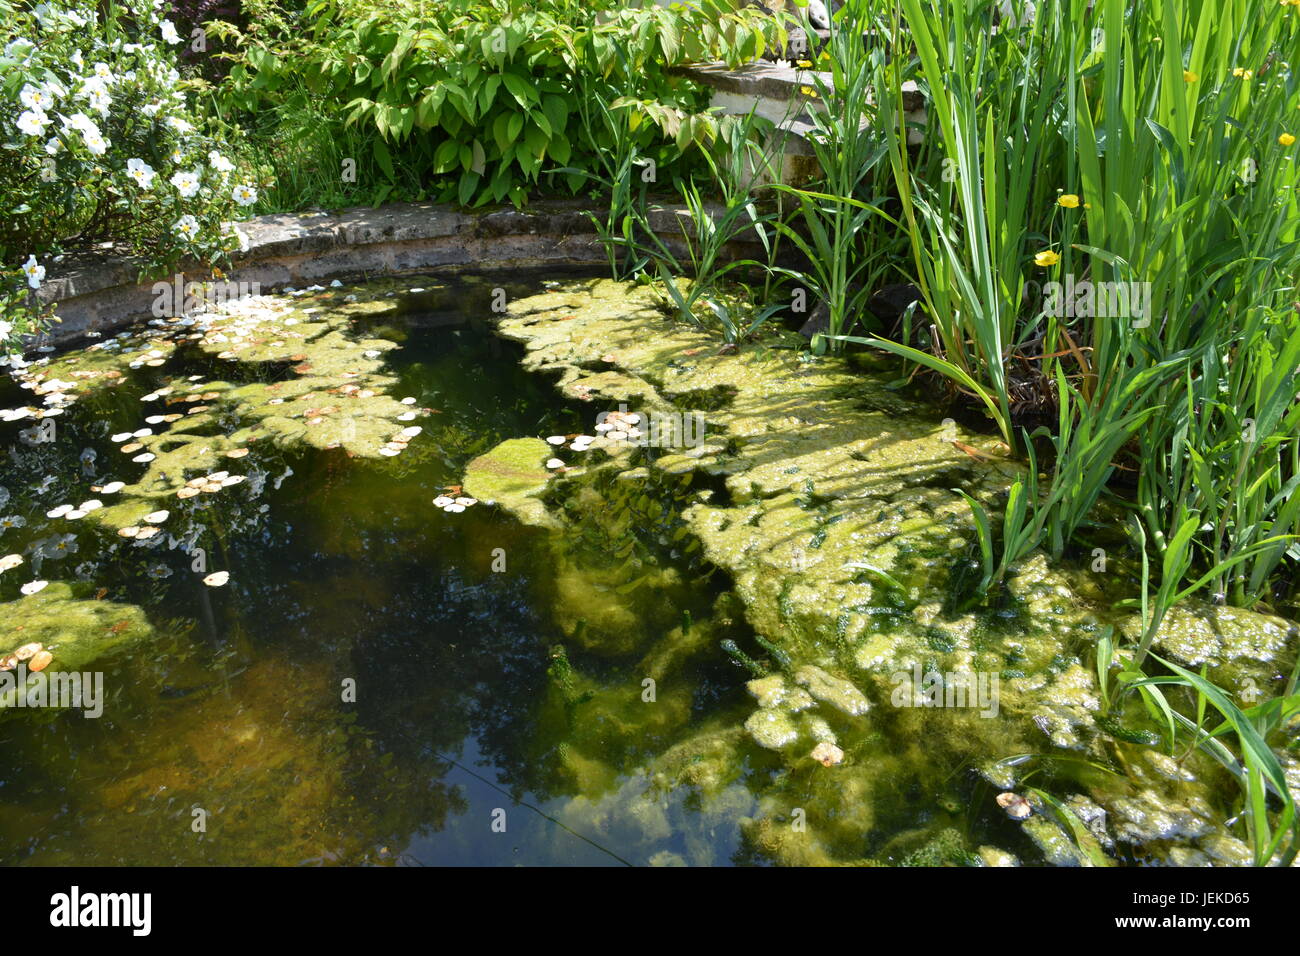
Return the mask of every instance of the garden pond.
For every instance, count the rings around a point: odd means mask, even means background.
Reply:
[[[1100,633],[1132,634],[1132,620],[1109,609],[1128,585],[1118,542],[1109,574],[1026,561],[994,607],[969,606],[974,535],[959,488],[994,507],[1019,468],[990,436],[965,429],[879,371],[797,350],[781,333],[737,351],[666,316],[652,289],[600,280],[518,277],[423,277],[250,296],[197,316],[152,318],[37,359],[0,384],[0,665],[0,862],[7,864],[538,865],[1249,863],[1234,782],[1202,754],[1173,753],[1101,716],[1092,649]],[[1278,617],[1193,605],[1172,615],[1159,648],[1230,687],[1283,681],[1297,652],[1294,628]],[[101,675],[98,711],[40,700],[35,684],[72,673]],[[1280,752],[1291,780],[1300,782],[1296,758]]]

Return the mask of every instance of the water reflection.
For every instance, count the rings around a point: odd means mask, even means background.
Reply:
[[[98,721],[70,712],[28,710],[0,716],[0,862],[7,864],[586,864],[726,862],[739,852],[738,821],[755,803],[740,782],[705,805],[642,770],[684,735],[743,707],[742,675],[720,654],[700,654],[741,621],[713,622],[719,586],[655,542],[672,509],[592,522],[573,540],[525,527],[489,506],[449,515],[432,507],[432,498],[456,487],[466,462],[508,437],[580,432],[590,427],[591,407],[561,401],[547,383],[520,371],[514,349],[485,333],[488,287],[461,285],[421,294],[418,313],[357,320],[355,333],[401,343],[386,358],[392,397],[413,396],[421,431],[398,456],[353,459],[344,450],[257,442],[246,458],[231,460],[169,509],[166,517],[129,537],[85,518],[45,517],[60,502],[78,505],[98,493],[109,507],[123,454],[111,439],[146,429],[185,428],[185,419],[144,424],[142,397],[193,379],[198,401],[219,405],[216,426],[228,437],[247,425],[220,398],[228,387],[287,375],[282,366],[216,360],[184,339],[173,349],[155,348],[156,332],[129,341],[147,357],[115,386],[58,407],[56,441],[23,441],[31,417],[0,426],[0,443],[7,444],[0,517],[11,517],[0,551],[23,554],[30,574],[75,584],[79,598],[143,606],[154,633],[94,660],[106,676],[108,700]],[[597,515],[623,492],[613,487],[583,491]],[[31,398],[9,382],[0,388],[0,407],[21,406]],[[0,578],[0,602],[19,598],[19,578]],[[654,703],[643,700],[647,673],[660,682]],[[218,568],[230,577],[217,587],[202,582]],[[505,571],[492,568],[497,553],[507,555]]]

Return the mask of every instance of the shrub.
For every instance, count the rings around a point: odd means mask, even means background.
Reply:
[[[50,2],[31,9],[0,0],[2,48],[0,55],[0,98],[6,118],[0,122],[0,343],[0,356],[15,349],[22,335],[37,332],[46,316],[36,307],[35,294],[53,257],[71,248],[110,241],[142,257],[147,269],[172,265],[183,256],[212,261],[238,245],[239,235],[223,223],[237,206],[256,198],[206,134],[190,104],[174,59],[182,39],[148,0],[110,4],[102,15],[93,2]]]
[[[411,2],[308,3],[300,14],[267,0],[245,2],[248,29],[228,25],[216,31],[238,48],[238,57],[219,93],[224,108],[241,111],[253,123],[275,111],[280,125],[293,123],[295,113],[334,114],[337,127],[362,132],[362,155],[351,156],[358,181],[373,176],[356,191],[375,201],[411,191],[474,206],[508,199],[520,205],[537,186],[575,191],[587,181],[581,174],[555,172],[560,167],[599,171],[598,154],[615,143],[586,136],[580,106],[597,96],[650,121],[635,129],[640,154],[662,166],[690,146],[713,139],[717,122],[704,111],[706,96],[694,85],[670,72],[684,61],[723,58],[737,63],[758,55],[783,35],[777,23],[758,9],[735,9],[723,0],[706,0],[692,7],[625,9],[607,0],[581,4],[567,0],[527,4],[513,0],[458,0],[430,5]],[[338,180],[343,170],[325,171]]]

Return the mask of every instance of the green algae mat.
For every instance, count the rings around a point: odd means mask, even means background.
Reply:
[[[1201,751],[1172,750],[1140,709],[1109,709],[1094,658],[1099,638],[1133,633],[1132,613],[1113,609],[1133,583],[1121,554],[1051,566],[1039,555],[1022,563],[992,606],[969,601],[976,547],[964,491],[995,511],[1021,468],[991,436],[963,430],[917,395],[857,365],[802,354],[780,335],[726,351],[715,337],[669,320],[653,288],[592,280],[502,282],[508,311],[496,312],[498,280],[422,277],[247,297],[211,313],[147,321],[13,370],[0,402],[0,863],[137,864],[1087,865],[1249,863],[1237,785]],[[1169,617],[1157,650],[1234,692],[1277,693],[1300,643],[1291,621],[1246,611],[1189,604]],[[1292,787],[1300,783],[1296,753],[1277,748]]]

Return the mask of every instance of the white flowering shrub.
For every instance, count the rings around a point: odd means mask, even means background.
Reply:
[[[175,63],[184,40],[160,9],[162,0],[122,0],[101,6],[92,0],[58,0],[32,5],[0,0],[0,360],[16,349],[20,336],[38,331],[48,318],[37,308],[35,296],[53,259],[68,250],[108,241],[124,245],[154,268],[171,267],[183,257],[216,264],[242,241],[238,231],[222,223],[256,200],[256,192],[201,127]]]

